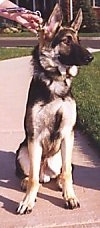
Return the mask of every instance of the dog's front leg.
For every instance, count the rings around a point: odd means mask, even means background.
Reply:
[[[62,187],[63,195],[65,202],[65,207],[69,209],[73,209],[79,207],[79,203],[78,200],[75,195],[72,182],[72,169],[71,164],[72,154],[74,138],[74,132],[69,132],[68,134],[67,132],[66,138],[63,139],[61,147],[62,161]]]
[[[42,148],[39,142],[38,141],[34,142],[33,141],[29,141],[28,144],[29,155],[30,163],[30,167],[29,180],[27,188],[27,191],[25,196],[23,200],[19,205],[18,210],[17,208],[17,213],[20,214],[30,213],[32,210],[32,209],[34,206],[36,200],[37,194],[39,187],[39,177],[40,167],[42,151]]]

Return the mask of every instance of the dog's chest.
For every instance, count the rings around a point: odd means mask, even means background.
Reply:
[[[63,98],[66,97],[67,91],[68,93],[69,87],[70,87],[68,83],[72,84],[71,83],[71,80],[70,80],[66,78],[65,82],[64,79],[63,81],[63,76],[60,76],[60,79],[62,79],[61,81],[57,80],[59,81],[53,81],[53,83],[51,84],[49,88],[50,88],[51,93],[55,95]]]
[[[51,102],[43,106],[42,107],[42,102],[39,102],[32,107],[31,110],[31,116],[30,114],[31,122],[28,118],[28,121],[31,123],[29,135],[31,131],[31,133],[33,136],[34,140],[36,140],[38,139],[42,145],[43,149],[43,156],[46,157],[47,155],[47,157],[51,156],[57,152],[58,152],[61,146],[61,142],[62,140],[65,136],[67,129],[72,128],[74,124],[76,115],[75,114],[75,104],[74,104],[72,99],[68,97],[66,101],[64,101],[60,98],[57,99]],[[73,108],[74,106],[74,110]]]

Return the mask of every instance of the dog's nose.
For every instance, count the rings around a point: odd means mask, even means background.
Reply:
[[[89,62],[91,62],[94,58],[91,54],[88,59],[89,59]]]
[[[87,64],[91,62],[94,58],[90,53],[85,59],[85,60]]]

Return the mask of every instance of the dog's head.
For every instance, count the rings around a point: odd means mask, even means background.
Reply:
[[[59,4],[56,4],[56,5],[48,21],[43,27],[43,28],[40,32],[39,50],[40,52],[40,63],[42,67],[46,70],[55,72],[54,71],[58,70],[61,74],[65,74],[67,68],[71,70],[72,77],[73,75],[74,77],[77,73],[77,66],[85,65],[92,61],[93,58],[91,54],[86,49],[81,46],[79,41],[78,34],[82,21],[82,10],[80,9],[74,21],[71,25],[70,27],[64,26],[62,26],[63,17],[61,8]]]

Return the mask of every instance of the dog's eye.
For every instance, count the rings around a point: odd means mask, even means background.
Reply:
[[[70,44],[72,40],[72,37],[71,36],[67,36],[67,37],[62,39],[62,42],[67,45],[71,45]]]
[[[67,38],[64,38],[60,41],[63,42],[65,44],[67,44]]]
[[[72,37],[71,36],[67,36],[67,44],[70,44],[72,40]]]

